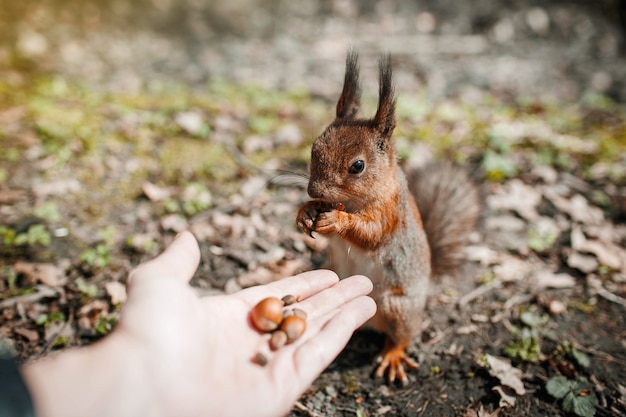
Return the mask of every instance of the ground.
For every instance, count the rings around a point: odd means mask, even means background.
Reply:
[[[124,304],[126,275],[132,267],[158,253],[179,230],[190,229],[199,239],[204,258],[192,283],[202,295],[236,291],[324,264],[325,239],[310,239],[294,227],[296,208],[304,202],[309,145],[331,120],[341,85],[345,51],[352,45],[361,51],[365,112],[373,111],[376,88],[376,57],[389,51],[395,64],[398,119],[395,138],[402,164],[412,167],[433,159],[450,159],[467,168],[484,195],[483,219],[467,251],[468,260],[459,278],[442,277],[432,290],[423,335],[411,348],[411,356],[421,363],[404,389],[372,378],[373,361],[383,342],[381,335],[359,331],[341,355],[300,399],[290,415],[354,416],[395,415],[451,416],[626,415],[626,108],[626,64],[620,2],[515,2],[506,6],[486,0],[463,4],[456,2],[321,2],[299,3],[270,1],[261,9],[241,0],[214,7],[197,2],[142,1],[120,2],[10,2],[0,18],[0,71],[0,338],[21,362],[98,340],[112,330]]]

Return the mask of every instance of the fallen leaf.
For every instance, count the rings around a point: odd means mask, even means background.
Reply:
[[[163,230],[168,231],[172,231],[178,233],[188,229],[188,223],[186,219],[182,216],[178,214],[171,214],[163,217],[160,223]]]
[[[160,187],[156,185],[149,182],[145,182],[142,186],[142,190],[144,194],[150,201],[155,202],[159,202],[169,198],[172,194],[170,190],[166,188]]]
[[[30,283],[35,284],[39,282],[50,287],[55,287],[62,286],[67,283],[67,276],[63,269],[51,263],[31,263],[19,261],[12,266],[16,273],[23,274]]]
[[[273,281],[274,273],[266,267],[260,266],[252,271],[245,273],[241,275],[237,278],[237,282],[240,287],[245,288],[256,285],[269,283]]]
[[[576,251],[572,251],[567,257],[567,265],[572,268],[580,270],[581,272],[588,273],[597,270],[599,264],[595,257],[581,254]]]
[[[104,284],[104,288],[111,299],[111,303],[115,305],[120,304],[125,302],[127,297],[126,287],[121,283],[117,281],[111,281]]]
[[[536,282],[535,289],[554,288],[571,288],[575,286],[576,282],[575,278],[568,274],[564,273],[555,273],[547,271],[541,271],[536,274],[535,278]]]
[[[504,385],[511,388],[519,395],[524,395],[526,392],[521,378],[523,374],[521,370],[512,366],[510,361],[486,354],[483,356],[486,362],[488,372],[494,377],[495,377]]]
[[[516,402],[516,397],[512,395],[507,394],[502,386],[496,386],[492,388],[492,391],[497,392],[500,396],[499,407],[503,408],[508,407],[514,407]]]
[[[600,263],[613,269],[626,272],[626,249],[623,248],[611,242],[605,242],[593,239],[587,239],[582,231],[579,227],[572,228],[571,236],[572,248],[577,251],[589,253],[595,255]]]
[[[470,261],[478,262],[485,266],[491,265],[497,263],[500,258],[498,252],[492,249],[487,246],[479,245],[473,245],[465,248],[465,254],[466,258]]]
[[[513,256],[501,255],[500,264],[493,267],[494,274],[503,282],[514,282],[519,281],[527,277],[531,271],[531,265],[526,261]]]
[[[53,338],[63,337],[67,340],[71,340],[74,338],[75,334],[73,327],[69,325],[65,322],[51,322],[46,328],[44,333],[44,337],[46,341],[52,341]]]
[[[205,128],[205,124],[203,120],[203,115],[198,111],[186,111],[178,113],[175,117],[175,122],[184,130],[188,133],[192,135],[200,135]]]
[[[82,190],[82,185],[77,179],[71,178],[72,179],[67,179],[48,182],[44,182],[33,185],[32,189],[34,194],[39,198],[42,198],[53,195],[64,195],[73,193],[77,193]]]
[[[525,184],[520,179],[513,179],[507,183],[495,194],[488,196],[487,201],[488,207],[495,211],[510,210],[516,212],[525,219],[531,221],[535,221],[539,216],[537,211],[537,207],[541,201],[542,196],[540,192],[534,188]]]
[[[86,329],[93,329],[95,325],[98,321],[100,317],[107,315],[109,307],[108,303],[103,300],[96,299],[84,305],[79,309],[77,314],[79,327]]]
[[[477,332],[478,328],[478,326],[474,324],[470,324],[468,325],[459,327],[456,331],[455,333],[459,335],[465,335]]]
[[[24,337],[25,338],[31,343],[37,342],[39,339],[39,335],[37,331],[36,330],[28,329],[21,327],[17,327],[13,329],[14,333]]]
[[[601,209],[598,208],[589,204],[586,198],[581,195],[577,194],[568,199],[559,195],[557,192],[549,188],[547,188],[543,194],[560,210],[567,214],[575,221],[587,225],[596,225],[601,224],[604,220],[604,215]]]

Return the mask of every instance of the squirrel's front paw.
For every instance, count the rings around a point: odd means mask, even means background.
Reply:
[[[319,213],[316,219],[314,227],[315,231],[321,234],[330,234],[336,232],[337,228],[338,216],[338,210],[332,210]]]
[[[333,233],[335,231],[335,227],[337,220],[337,215],[338,211],[327,204],[319,201],[314,200],[306,203],[299,209],[296,220],[298,227],[304,232],[311,236],[313,231],[323,234]]]
[[[296,222],[298,226],[302,231],[312,237],[312,233],[315,229],[316,220],[318,216],[320,208],[316,201],[309,201],[302,206],[299,210],[297,215]]]

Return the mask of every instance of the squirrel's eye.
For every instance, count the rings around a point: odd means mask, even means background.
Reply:
[[[365,164],[363,160],[358,160],[354,162],[349,169],[349,173],[352,174],[356,174],[360,173],[364,170],[365,166]]]

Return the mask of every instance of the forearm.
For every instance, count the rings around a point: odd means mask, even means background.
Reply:
[[[117,417],[132,416],[157,416],[157,408],[150,395],[145,366],[141,362],[140,355],[135,354],[120,335],[112,334],[104,340],[88,347],[61,352],[57,356],[36,361],[23,367],[22,373],[31,393],[38,417],[56,417],[113,416]]]

